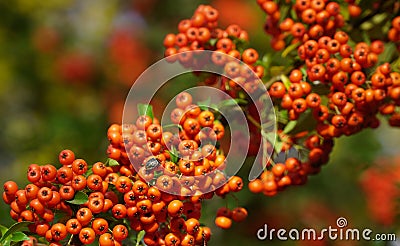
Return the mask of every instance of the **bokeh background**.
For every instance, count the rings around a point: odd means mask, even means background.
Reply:
[[[136,77],[149,65],[163,57],[162,41],[165,34],[176,31],[177,21],[189,17],[199,4],[211,4],[220,11],[220,20],[222,27],[232,23],[238,24],[249,32],[252,45],[262,53],[271,52],[268,39],[263,32],[264,13],[258,9],[256,1],[238,0],[129,0],[55,0],[49,1],[33,0],[0,1],[0,184],[12,178],[23,187],[26,183],[26,169],[30,163],[56,163],[59,151],[65,148],[72,149],[78,156],[92,163],[106,160],[106,131],[110,123],[120,123],[125,98]],[[202,222],[212,227],[214,235],[209,245],[385,245],[385,242],[300,242],[258,241],[256,235],[257,230],[267,223],[269,228],[321,228],[335,224],[338,217],[346,217],[351,228],[370,228],[377,232],[392,232],[400,236],[398,212],[400,165],[400,130],[389,128],[384,121],[378,131],[367,130],[349,138],[343,137],[337,142],[330,161],[320,174],[310,178],[306,186],[291,188],[275,197],[266,197],[243,191],[235,198],[230,197],[226,200],[216,199],[204,205]],[[247,207],[250,214],[246,222],[234,224],[232,230],[224,231],[215,227],[213,221],[216,209],[227,202],[231,209],[237,205]],[[9,226],[13,222],[8,217],[9,212],[4,203],[0,202],[0,223]],[[179,86],[171,86],[171,93],[179,90]]]

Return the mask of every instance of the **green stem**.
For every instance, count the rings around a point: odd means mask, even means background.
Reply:
[[[271,78],[271,79],[264,83],[265,87],[268,89],[274,82],[282,80],[281,79],[281,75],[278,75]]]
[[[248,115],[246,116],[249,121],[259,129],[261,130],[262,128],[259,122],[250,115]]]
[[[229,194],[234,200],[236,204],[236,207],[240,206],[239,205],[239,200],[233,193],[229,193]]]
[[[70,246],[74,235],[72,233],[68,241],[67,245]]]

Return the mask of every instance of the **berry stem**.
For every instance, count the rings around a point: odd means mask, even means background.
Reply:
[[[259,129],[261,130],[262,128],[259,122],[250,115],[248,113],[246,116],[249,121],[253,124]]]

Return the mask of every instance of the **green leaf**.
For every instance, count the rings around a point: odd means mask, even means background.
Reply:
[[[307,157],[308,159],[309,153],[310,151],[306,148],[304,148],[304,147],[300,145],[294,144],[293,146],[297,151],[298,153],[297,158],[301,159],[302,161],[306,161]]]
[[[233,99],[239,104],[242,104],[247,105],[248,103],[248,101],[244,99],[239,98],[235,98],[237,99]]]
[[[295,127],[297,123],[297,121],[293,120],[295,121],[289,121],[285,127],[283,131],[284,134],[287,134],[292,131]]]
[[[281,79],[287,91],[288,90],[289,90],[292,83],[291,83],[289,78],[285,75],[281,75]]]
[[[67,212],[66,212],[59,210],[55,210],[54,214],[54,218],[53,221],[61,222],[67,218],[68,218],[68,216]]]
[[[110,223],[114,222],[119,221],[109,213],[103,213],[95,215],[96,218],[102,218],[108,221],[110,222],[108,223]]]
[[[272,66],[270,69],[270,73],[272,77],[274,76],[278,76],[283,74],[286,68],[286,66]]]
[[[272,58],[272,53],[268,53],[266,54],[262,57],[261,64],[259,65],[263,65],[265,69],[269,69],[269,68],[271,64],[273,59]]]
[[[0,243],[3,244],[4,244],[5,240],[12,234],[16,232],[23,231],[23,230],[27,230],[27,226],[33,222],[24,221],[22,222],[18,222],[12,225],[2,236],[0,240]]]
[[[290,9],[291,11],[291,8],[289,4],[283,4],[281,5],[280,6],[280,10],[279,10],[281,14],[279,21],[279,23],[282,22],[288,15]]]
[[[267,141],[271,143],[272,144],[274,144],[276,142],[277,138],[277,136],[275,132],[270,132],[266,133],[263,131],[261,131],[262,136],[267,139]]]
[[[218,108],[227,107],[238,106],[238,104],[247,104],[247,100],[242,99],[238,98],[234,99],[229,99],[221,101],[218,105]]]
[[[386,61],[391,62],[395,59],[393,58],[398,58],[396,45],[393,43],[389,43],[385,45],[385,49],[384,52],[380,55],[378,60],[378,64]],[[400,68],[395,64],[399,61],[395,61],[397,62],[392,64],[391,63],[392,69],[396,70]]]
[[[1,246],[10,246],[11,242],[11,236],[9,236],[6,238],[1,240],[0,243]]]
[[[374,26],[374,24],[368,21],[363,23],[362,22],[361,27],[360,25],[361,30],[367,31],[373,28]]]
[[[27,235],[22,232],[18,231],[19,232],[14,232],[11,236],[11,241],[18,242],[26,240],[29,240],[30,239]]]
[[[87,172],[85,174],[87,177],[93,174],[93,169],[92,168],[88,168]]]
[[[137,106],[138,112],[140,116],[146,115],[150,117],[152,119],[154,119],[153,109],[151,105],[147,104],[138,104]]]
[[[237,104],[236,100],[234,99],[226,99],[228,100],[224,100],[220,102],[219,107],[225,107],[236,106]]]
[[[276,109],[277,115],[276,113],[277,119],[278,122],[283,124],[287,124],[288,120],[288,114],[287,110],[280,110],[280,111]]]
[[[169,152],[171,161],[175,163],[177,163],[179,158],[178,157],[178,152],[174,146],[171,146],[171,148]]]
[[[142,230],[138,233],[136,243],[136,246],[140,246],[139,245],[141,241],[145,235],[145,231],[143,230]]]
[[[8,228],[2,225],[0,225],[0,234],[1,232],[0,237],[1,239],[1,236],[5,234],[8,229]]]
[[[278,141],[277,141],[274,146],[274,148],[276,153],[280,153],[282,151],[283,143],[284,142]]]
[[[281,56],[283,57],[286,57],[289,53],[296,49],[300,44],[300,42],[292,44],[285,48],[286,49],[282,52]]]
[[[209,42],[211,46],[215,46],[215,45],[217,41],[217,39],[210,39]]]
[[[110,166],[110,167],[114,166],[118,166],[120,165],[119,162],[111,158],[108,158],[105,164],[107,165],[105,166]]]
[[[98,246],[99,244],[99,237],[96,237],[94,242],[88,245],[89,246]]]
[[[297,119],[298,124],[294,125],[296,126],[291,130],[291,134],[294,134],[292,135],[305,131],[313,131],[316,127],[317,123],[313,116],[311,111],[306,111],[305,113],[301,114],[298,120]]]
[[[371,40],[367,32],[363,31],[362,32],[363,41],[367,43],[369,46],[371,44]]]
[[[211,102],[211,98],[209,97],[207,100],[203,101],[201,101],[197,102],[197,104],[200,108],[202,110],[208,110],[208,109],[210,106]]]
[[[71,204],[80,205],[86,203],[88,200],[88,195],[85,193],[81,191],[77,191],[79,192],[75,193],[74,199],[67,201],[67,202]]]
[[[228,38],[232,39],[235,45],[237,50],[242,53],[243,52],[246,47],[247,49],[248,43],[249,42],[245,40],[240,38],[237,38],[233,36],[229,36]]]
[[[162,129],[173,128],[177,128],[182,131],[183,129],[183,127],[179,124],[169,124],[161,126],[164,128]]]
[[[294,8],[291,8],[290,10],[290,14],[293,20],[296,21],[298,20],[298,17],[296,12]]]
[[[341,8],[341,13],[345,20],[349,20],[350,18],[350,16],[348,8]]]
[[[307,79],[307,72],[305,68],[303,67],[301,67],[300,70],[302,72],[303,76],[303,80],[306,81]]]
[[[379,13],[375,15],[372,17],[372,21],[374,24],[378,24],[384,21],[386,18],[388,14],[385,12],[383,13]]]
[[[210,104],[209,108],[214,110],[218,112],[219,110],[218,109],[218,105],[213,103],[211,104]]]

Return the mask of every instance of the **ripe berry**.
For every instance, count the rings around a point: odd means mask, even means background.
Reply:
[[[52,239],[58,242],[59,241],[63,240],[67,235],[67,230],[65,225],[61,223],[56,223],[51,227],[51,231]]]
[[[215,222],[216,226],[217,226],[223,229],[228,229],[230,228],[232,224],[232,220],[231,219],[224,216],[217,216],[215,220]]]
[[[75,159],[75,153],[70,150],[66,149],[66,150],[61,151],[59,155],[59,160],[60,164],[65,165],[71,165]]]
[[[3,186],[4,192],[8,195],[12,196],[15,195],[15,194],[18,190],[18,185],[13,181],[8,181],[6,182],[5,182]]]
[[[126,217],[127,212],[127,208],[122,204],[116,204],[112,209],[112,214],[114,218],[118,219],[122,219]]]
[[[228,185],[229,183],[229,189],[234,192],[240,191],[243,187],[243,182],[241,178],[237,176],[233,176],[230,180],[229,178]]]
[[[255,50],[251,48],[244,50],[242,54],[242,59],[245,63],[250,65],[254,63],[258,60],[258,52]]]
[[[253,193],[259,193],[263,191],[263,186],[261,180],[257,179],[254,180],[249,182],[248,186],[249,190]]]
[[[246,209],[241,207],[238,207],[232,210],[232,220],[236,222],[240,222],[246,219],[248,214]]]
[[[96,236],[94,230],[92,228],[86,227],[87,228],[83,228],[79,233],[79,237],[80,241],[84,244],[90,244],[94,242]]]
[[[100,233],[99,241],[99,245],[102,246],[115,246],[115,244],[114,240],[112,236],[112,234],[108,233],[102,233],[101,235]]]
[[[128,236],[128,229],[123,225],[117,225],[113,228],[112,233],[115,240],[120,242],[127,238]]]
[[[49,188],[47,187],[43,187],[38,191],[38,195],[37,196],[40,202],[44,204],[48,202],[52,199],[53,195],[53,191]]]
[[[94,191],[98,191],[102,190],[102,178],[98,175],[96,174],[92,174],[87,177],[87,187],[92,190]]]
[[[77,211],[76,216],[77,220],[81,223],[82,226],[86,226],[91,221],[92,217],[92,213],[90,209],[88,208],[81,208]]]
[[[73,161],[72,165],[72,169],[74,173],[78,175],[82,175],[85,174],[88,168],[88,166],[85,160],[81,159],[77,159]]]
[[[89,202],[88,207],[91,211],[92,213],[97,214],[103,212],[104,208],[104,199],[100,198],[92,198],[88,200],[90,201]]]
[[[97,218],[93,220],[92,224],[92,228],[96,234],[97,235],[101,235],[107,232],[109,227],[108,228],[108,224],[107,220],[106,220],[102,218]]]
[[[74,235],[79,234],[80,230],[81,232],[82,226],[78,219],[73,218],[67,221],[66,226],[67,232]]]
[[[71,168],[64,166],[57,170],[57,179],[61,184],[65,184],[71,181],[73,177],[73,172]]]
[[[175,217],[173,216],[178,216],[183,210],[183,203],[181,201],[177,200],[173,200],[168,204],[168,208],[167,209],[170,216]]]
[[[54,181],[57,175],[57,169],[52,165],[49,164],[42,167],[41,168],[41,173],[43,181],[47,181],[52,182]]]

